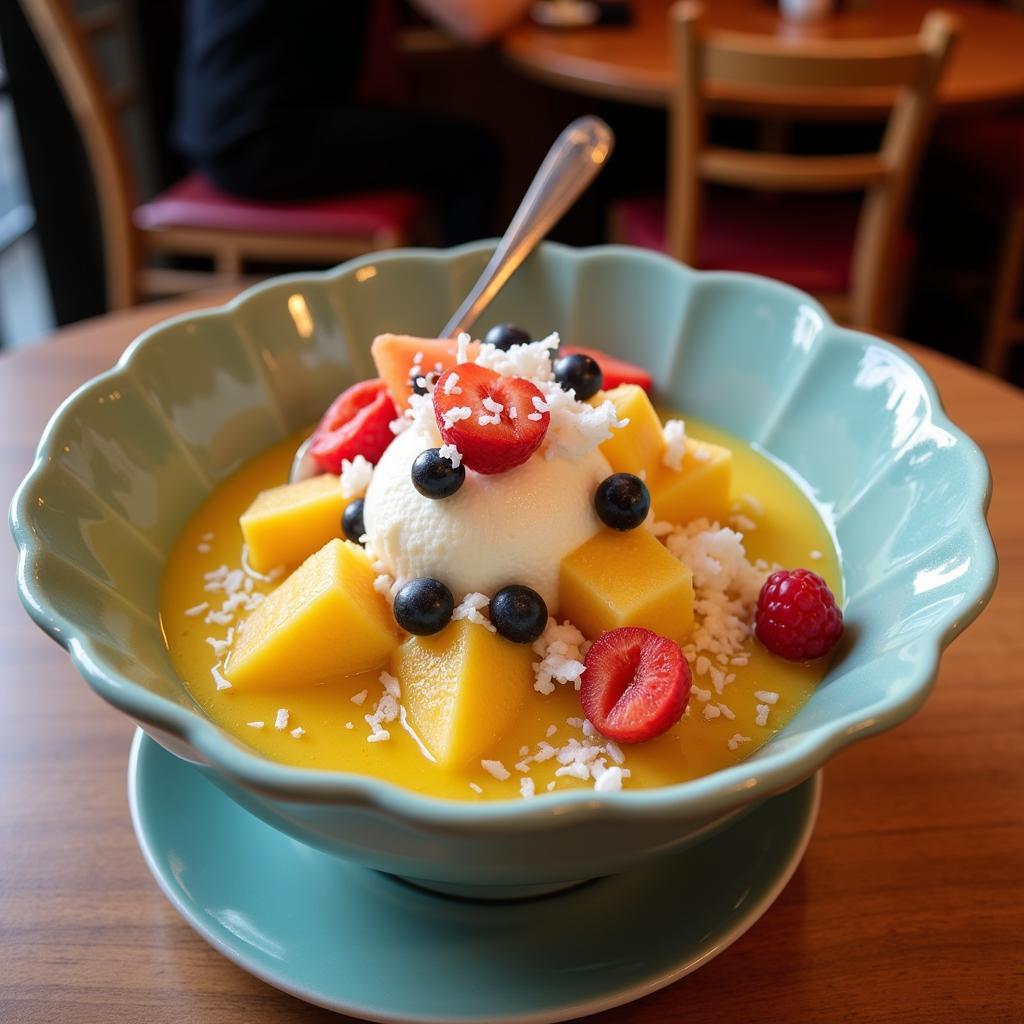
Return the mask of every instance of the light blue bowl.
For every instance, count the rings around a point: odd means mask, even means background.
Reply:
[[[164,558],[190,513],[214,487],[251,457],[314,419],[340,389],[373,373],[368,342],[383,330],[432,336],[467,292],[494,247],[485,242],[449,251],[406,250],[358,259],[327,273],[285,277],[254,287],[224,308],[176,318],[141,335],[114,368],[80,389],[54,415],[12,509],[22,601],[35,621],[65,648],[91,687],[171,751],[196,763],[247,809],[301,840],[379,868],[444,886],[547,886],[617,871],[706,834],[736,812],[800,782],[851,741],[899,724],[922,704],[935,678],[940,652],[980,612],[995,586],[996,562],[984,516],[991,483],[983,454],[945,416],[932,385],[918,365],[887,342],[835,326],[814,300],[782,284],[738,274],[699,273],[653,253],[616,246],[577,250],[547,244],[525,264],[488,311],[487,322],[514,320],[538,336],[556,329],[570,342],[603,349],[648,367],[665,403],[755,443],[802,474],[835,517],[846,588],[847,638],[830,674],[788,726],[745,762],[693,781],[656,789],[604,794],[578,790],[527,801],[463,803],[425,797],[368,777],[290,767],[267,761],[205,719],[174,672],[157,623],[158,593]]]

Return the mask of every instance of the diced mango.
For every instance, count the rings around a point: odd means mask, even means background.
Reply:
[[[383,596],[373,589],[375,575],[368,555],[359,546],[336,538],[307,560],[253,612],[238,631],[234,647],[225,666],[223,675],[237,688],[254,688],[314,685],[385,665],[399,641],[391,610]]]
[[[626,472],[639,475],[648,480],[658,471],[666,448],[661,422],[645,391],[637,385],[625,384],[605,392],[600,392],[591,400],[591,404],[598,405],[605,400],[613,401],[619,419],[629,419],[628,426],[613,431],[611,437],[599,446],[615,472]]]
[[[239,521],[248,551],[249,564],[259,572],[267,572],[279,566],[291,571],[333,539],[341,536],[341,516],[347,502],[342,493],[338,476],[325,474],[299,482],[282,485],[259,493]]]
[[[560,614],[572,621],[590,640],[595,640],[605,631],[627,626],[641,626],[681,643],[689,636],[693,625],[693,588],[691,571],[665,548],[648,529],[641,527],[627,532],[603,530],[562,560],[560,572]]]
[[[728,513],[731,492],[732,454],[729,449],[688,437],[681,468],[678,472],[662,465],[647,482],[651,495],[652,508],[657,519],[679,524],[684,524],[701,517],[722,521]]]
[[[487,758],[516,717],[532,687],[533,678],[531,645],[513,643],[479,625],[463,620],[452,622],[438,634],[423,637],[413,636],[399,646],[392,660],[392,672],[399,680],[409,722],[440,764],[454,767]]]

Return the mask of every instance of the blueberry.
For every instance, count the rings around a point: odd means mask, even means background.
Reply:
[[[564,391],[573,390],[578,401],[587,401],[602,388],[603,378],[601,367],[591,356],[577,353],[558,358],[554,365],[554,377]]]
[[[432,392],[434,384],[440,375],[440,371],[432,370],[425,373],[422,372],[410,374],[410,386],[413,393],[419,395],[426,395]]]
[[[349,503],[343,511],[341,522],[342,530],[346,538],[360,544],[360,538],[365,534],[364,513],[364,498],[358,498]]]
[[[444,628],[451,620],[454,609],[454,599],[449,589],[440,581],[427,577],[420,577],[407,582],[396,594],[394,602],[394,614],[399,626],[411,633],[422,636],[435,634]]]
[[[623,531],[633,529],[641,525],[647,517],[650,509],[650,493],[644,482],[637,476],[627,473],[616,473],[606,478],[599,484],[595,494],[594,503],[597,514],[604,523],[613,529]]]
[[[531,337],[525,330],[511,323],[503,323],[492,326],[487,332],[483,339],[485,343],[491,344],[499,350],[508,351],[513,345],[527,344],[532,341]]]
[[[547,625],[548,613],[545,602],[537,592],[523,585],[510,585],[497,592],[491,600],[489,608],[491,621],[499,634],[512,642],[521,643],[532,643],[542,634]]]
[[[423,496],[433,499],[442,499],[450,496],[457,492],[465,481],[466,473],[465,467],[462,463],[455,469],[448,457],[442,456],[439,448],[428,448],[415,459],[411,469],[411,476],[414,487]]]

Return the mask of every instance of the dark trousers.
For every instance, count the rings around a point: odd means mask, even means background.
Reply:
[[[355,106],[312,108],[275,112],[260,129],[226,148],[218,156],[197,161],[202,169],[221,190],[247,198],[275,201],[309,199],[358,190],[397,187],[420,189],[432,197],[437,209],[443,245],[453,245],[495,233],[494,215],[501,161],[496,144],[478,127],[444,116],[392,108]]]

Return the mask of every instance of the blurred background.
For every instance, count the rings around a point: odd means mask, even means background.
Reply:
[[[0,14],[0,347],[39,344],[64,324],[163,296],[230,286],[300,267],[327,267],[359,253],[405,244],[451,244],[501,233],[550,143],[569,119],[596,112],[617,132],[617,151],[597,183],[552,235],[579,246],[615,240],[658,248],[700,266],[761,272],[818,294],[842,321],[911,338],[1024,385],[1024,3],[977,0],[942,4],[904,0],[715,0],[675,7],[665,0],[3,0]],[[804,47],[822,56],[813,82],[788,59]],[[732,50],[725,33],[739,33],[749,41]]]

